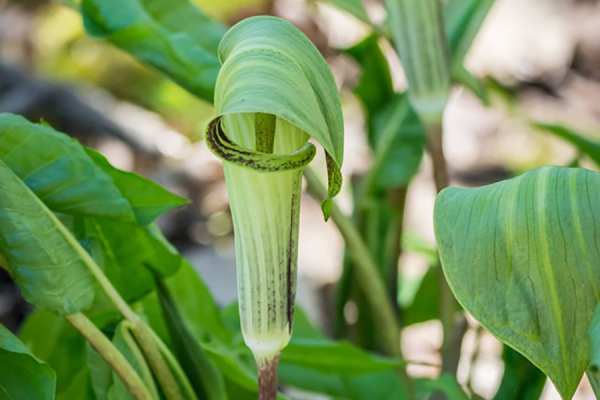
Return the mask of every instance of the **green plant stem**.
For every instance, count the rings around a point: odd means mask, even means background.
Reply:
[[[443,331],[442,358],[442,371],[454,374],[455,376],[461,351],[462,339],[466,330],[463,315],[460,320],[455,320],[456,313],[458,309],[458,305],[450,289],[443,273],[443,269],[440,268],[438,274],[438,280],[440,288],[440,319],[442,323]],[[441,119],[437,122],[430,122],[426,124],[427,138],[427,147],[432,160],[433,168],[433,176],[437,193],[449,186],[449,176],[443,146],[442,122]]]
[[[160,399],[152,374],[140,349],[138,344],[132,335],[131,324],[127,321],[123,321],[121,328],[121,332],[123,339],[139,366],[138,370],[141,370],[140,374],[142,379],[152,394],[154,399]]]
[[[151,334],[147,333],[150,329],[144,322],[130,307],[128,303],[124,300],[98,265],[87,252],[83,249],[72,235],[62,224],[58,224],[59,229],[64,230],[63,234],[66,239],[77,249],[80,256],[88,269],[109,299],[126,320],[130,322],[132,327],[132,331],[159,382],[167,400],[178,400],[183,399],[179,387],[170,370],[163,360],[153,339]]]
[[[388,294],[397,313],[398,311],[398,288],[399,284],[398,277],[398,264],[402,251],[402,239],[405,209],[407,190],[407,186],[391,189],[388,194],[389,201],[394,211],[393,217],[385,239],[385,243],[384,270],[386,275]]]
[[[275,356],[274,358],[262,361],[257,363],[258,367],[259,400],[275,400],[277,396],[278,380],[277,370],[279,362],[279,356]]]
[[[121,379],[124,383],[128,390],[136,400],[152,400],[153,398],[146,386],[135,370],[113,344],[84,314],[80,313],[68,315],[65,318],[90,344],[111,367]]]
[[[150,330],[150,334],[151,333],[157,345],[160,352],[163,356],[181,384],[184,390],[186,395],[186,399],[198,399],[187,376],[183,370],[179,363],[175,357],[167,346],[154,331]]]
[[[149,327],[138,316],[138,321],[132,324],[131,330],[143,351],[148,361],[160,384],[160,386],[167,400],[180,400],[184,398],[179,386],[171,370],[163,358]]]
[[[386,289],[379,274],[377,267],[362,238],[352,222],[340,209],[334,201],[331,210],[331,217],[345,240],[351,256],[353,260],[358,283],[362,290],[377,322],[378,327],[385,350],[389,355],[403,359],[402,355],[399,325],[392,305],[386,294]],[[307,189],[309,193],[320,201],[327,197],[327,190],[317,175],[311,168],[307,167],[303,172],[308,184]],[[414,398],[414,393],[412,383],[403,367],[399,372],[409,394],[409,398]]]

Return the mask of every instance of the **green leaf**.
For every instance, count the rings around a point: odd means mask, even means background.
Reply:
[[[532,126],[536,128],[560,138],[573,145],[576,149],[585,154],[593,160],[599,168],[600,166],[600,140],[592,139],[565,126],[557,124],[552,124],[537,122],[533,122]]]
[[[215,89],[215,107],[219,115],[225,115],[249,113],[266,113],[274,115],[311,136],[323,146],[328,156],[329,188],[329,197],[336,196],[341,186],[341,168],[343,157],[343,121],[339,97],[333,76],[327,64],[317,49],[294,25],[283,19],[267,16],[259,16],[245,19],[230,29],[223,38],[219,47],[219,59],[223,63]]]
[[[60,314],[70,314],[87,308],[93,302],[95,286],[87,265],[94,262],[69,231],[35,194],[0,159],[0,252],[5,256],[9,272],[20,288],[25,299],[36,306],[49,309]]]
[[[437,392],[443,392],[448,400],[467,400],[469,397],[464,392],[456,380],[456,378],[449,374],[445,373],[435,379],[423,379],[417,380],[416,384],[418,395],[422,396],[422,398],[428,398],[430,394]]]
[[[57,382],[57,397],[66,399],[83,398],[80,396],[68,397],[68,393],[85,391],[82,387],[89,373],[86,364],[86,343],[82,336],[61,317],[49,311],[38,309],[29,315],[22,326],[19,336],[25,345],[38,357],[43,360],[56,372]]]
[[[500,385],[494,397],[494,400],[524,400],[539,399],[545,386],[546,376],[523,356],[509,347],[504,345],[503,355],[504,371]]]
[[[323,339],[316,339],[294,338],[284,350],[281,356],[281,361],[291,364],[298,365],[330,373],[335,370],[338,373],[346,373],[351,374],[372,372],[396,368],[402,364],[399,361],[375,356],[367,353],[348,342],[340,341],[334,341]]]
[[[112,166],[101,153],[86,147],[87,154],[95,163],[99,167],[109,176],[122,195],[127,199],[131,206],[139,224],[146,225],[152,222],[158,217],[167,211],[180,206],[187,204],[188,200],[179,196],[175,195],[159,185],[148,179],[136,174],[120,170]]]
[[[449,0],[444,8],[444,24],[447,38],[452,60],[453,70],[462,67],[466,56],[474,40],[491,8],[494,4],[495,0]]]
[[[46,364],[34,356],[24,344],[5,327],[0,324],[0,397],[4,399],[23,399],[52,400],[55,398],[56,383],[56,375],[52,369]]]
[[[425,134],[422,124],[410,105],[406,95],[398,95],[384,108],[374,116],[373,130],[370,136],[375,150],[374,170],[368,174],[375,174],[377,187],[387,188],[407,185],[420,167],[425,145]]]
[[[75,215],[99,216],[134,222],[134,216],[131,206],[106,174],[91,161],[80,144],[73,139],[44,125],[30,123],[21,116],[9,114],[0,114],[0,158],[52,211]]]
[[[412,292],[413,294],[410,299],[404,299],[402,314],[402,325],[406,326],[439,318],[439,306],[440,302],[438,274],[439,268],[437,265],[432,265],[421,279],[416,282],[407,282],[406,277],[401,284],[406,286],[401,288],[402,292]],[[417,290],[406,287],[408,285],[416,286]],[[405,294],[404,297],[410,297]]]
[[[195,95],[210,102],[213,98],[213,90],[219,68],[216,51],[219,42],[226,28],[221,24],[208,18],[188,0],[83,0],[81,9],[86,30],[91,35],[105,39],[132,55],[142,62],[156,68],[169,76],[176,82]]]
[[[358,81],[352,90],[359,98],[362,102],[366,110],[368,116],[373,116],[386,106],[390,99],[394,97],[394,90],[392,78],[388,62],[379,44],[380,38],[377,34],[371,34],[353,46],[343,51],[361,66],[361,73]]]
[[[589,170],[554,167],[546,167],[529,172],[513,179],[475,189],[448,188],[438,196],[435,208],[435,229],[445,275],[458,301],[491,332],[501,340],[521,353],[550,377],[563,397],[571,398],[589,362],[589,347],[587,332],[594,310],[600,299],[600,271],[597,261],[600,257],[600,214],[596,207],[600,202],[600,175]]]
[[[182,257],[165,240],[154,225],[143,227],[134,224],[113,222],[109,220],[98,218],[86,218],[78,222],[78,226],[74,230],[78,239],[85,245],[86,249],[100,267],[123,298],[129,302],[135,302],[150,292],[155,286],[153,271],[162,276],[168,276],[176,272],[182,263]],[[99,293],[98,300],[88,313],[98,325],[103,326],[106,322],[118,320],[119,315],[110,302],[103,298],[105,294]]]
[[[172,348],[196,393],[202,398],[219,400],[223,400],[227,398],[223,376],[206,354],[191,334],[177,308],[169,290],[161,280],[157,279],[158,296],[169,332],[171,338]]]

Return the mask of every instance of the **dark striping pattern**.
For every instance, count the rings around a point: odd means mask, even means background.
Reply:
[[[221,117],[216,117],[208,126],[206,138],[210,150],[224,160],[240,166],[247,167],[258,171],[267,172],[278,172],[297,169],[304,167],[313,159],[316,153],[316,147],[308,142],[296,151],[288,155],[281,155],[247,150],[233,143],[222,129],[221,121]]]

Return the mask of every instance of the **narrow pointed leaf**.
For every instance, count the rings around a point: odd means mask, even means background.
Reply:
[[[167,325],[171,340],[173,350],[197,395],[201,398],[212,400],[224,400],[228,398],[225,389],[224,378],[213,362],[194,338],[182,317],[166,285],[161,280],[157,279],[158,295],[164,318]]]
[[[496,0],[449,0],[443,10],[446,34],[451,55],[453,68],[455,70],[463,65],[466,56],[485,19]]]
[[[550,377],[563,397],[571,398],[590,360],[587,332],[594,310],[600,299],[600,266],[597,261],[600,257],[600,213],[596,207],[600,202],[600,174],[582,169],[547,167],[529,172],[513,179],[475,189],[448,188],[438,196],[435,209],[435,229],[445,275],[458,301],[489,330],[501,340],[521,353]]]
[[[5,399],[23,399],[52,400],[55,398],[56,384],[56,375],[52,369],[46,364],[33,355],[29,349],[15,336],[5,327],[0,324],[0,398]]]
[[[212,101],[214,84],[219,70],[219,65],[216,55],[216,48],[225,30],[223,25],[210,19],[188,0],[83,0],[81,9],[88,34],[103,38],[131,54],[142,62],[154,67],[168,75],[184,88],[204,100]]]
[[[598,167],[600,167],[600,140],[585,136],[585,135],[577,132],[565,126],[557,124],[551,124],[538,122],[534,122],[532,125],[536,128],[553,135],[571,144],[579,151],[590,157],[595,162]]]
[[[174,208],[182,206],[188,203],[188,199],[175,195],[156,183],[137,174],[121,170],[112,166],[102,154],[90,148],[86,148],[86,153],[103,172],[108,175],[123,197],[125,197],[130,204],[138,223],[142,225],[148,225],[161,215]]]

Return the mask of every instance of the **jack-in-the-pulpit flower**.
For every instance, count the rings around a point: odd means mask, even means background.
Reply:
[[[386,0],[386,4],[392,36],[408,81],[408,90],[411,102],[417,113],[425,123],[436,123],[440,121],[449,95],[451,79],[448,47],[442,17],[442,8],[440,0]]]
[[[211,150],[224,161],[225,177],[234,224],[238,296],[242,331],[245,342],[253,353],[260,371],[261,387],[270,385],[279,354],[291,338],[296,278],[301,181],[303,169],[314,157],[317,148],[307,141],[312,138],[324,148],[327,162],[330,198],[336,195],[341,185],[340,167],[343,155],[343,121],[337,89],[329,67],[313,44],[289,22],[278,18],[261,16],[247,19],[231,28],[220,43],[219,56],[222,65],[215,88],[215,104],[217,115],[210,123],[207,133],[207,143]],[[327,200],[322,206],[327,217],[329,205]],[[271,398],[274,394],[263,394],[263,398]]]

